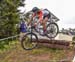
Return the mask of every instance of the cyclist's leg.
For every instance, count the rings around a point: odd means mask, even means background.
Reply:
[[[46,24],[49,18],[49,14],[45,14],[47,15],[44,15],[43,20],[43,27],[45,33],[46,30]]]
[[[43,28],[45,32],[46,30],[46,22],[48,21],[48,17],[45,17],[43,20]]]

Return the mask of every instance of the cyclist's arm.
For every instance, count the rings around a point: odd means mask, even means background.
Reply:
[[[43,14],[41,12],[39,15],[39,21],[40,23],[43,19]]]
[[[31,22],[32,22],[33,18],[35,15],[34,13],[31,17],[29,22],[28,23],[29,26]]]

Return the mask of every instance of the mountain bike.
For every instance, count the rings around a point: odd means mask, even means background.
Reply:
[[[21,41],[21,44],[23,48],[23,49],[28,50],[30,50],[36,47],[38,43],[37,44],[38,40],[38,37],[36,33],[36,32],[40,34],[41,36],[45,36],[51,39],[51,38],[55,38],[57,35],[59,31],[59,27],[58,27],[57,23],[54,22],[49,19],[47,23],[46,24],[46,31],[48,31],[44,34],[43,26],[39,23],[37,22],[38,18],[39,17],[35,17],[31,23],[32,24],[28,27],[27,25],[27,32],[25,36],[24,35]],[[34,23],[38,23],[38,24],[35,28]]]

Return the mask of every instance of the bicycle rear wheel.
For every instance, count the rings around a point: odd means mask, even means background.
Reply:
[[[26,50],[30,50],[36,47],[37,45],[38,38],[36,34],[32,33],[27,33],[23,38],[21,42],[21,44],[22,48]]]
[[[59,32],[59,28],[57,24],[55,23],[51,23],[47,25],[47,37],[50,38],[55,38]]]

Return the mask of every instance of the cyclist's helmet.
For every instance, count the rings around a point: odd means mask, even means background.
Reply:
[[[32,10],[32,12],[36,12],[35,13],[39,11],[39,8],[38,7],[34,7]]]

